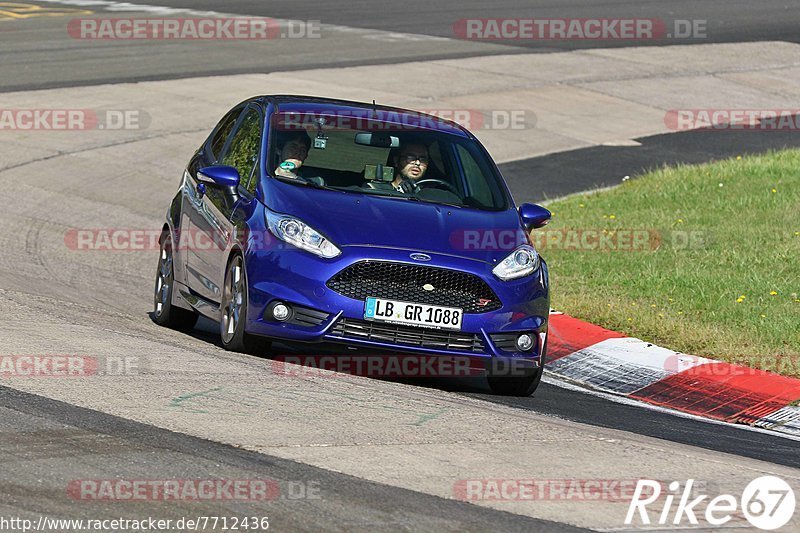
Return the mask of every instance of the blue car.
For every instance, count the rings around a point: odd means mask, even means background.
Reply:
[[[484,365],[491,390],[502,395],[531,395],[540,382],[547,349],[549,290],[547,266],[532,244],[530,232],[551,220],[547,209],[533,204],[515,205],[495,163],[475,137],[460,125],[431,115],[379,105],[303,96],[258,96],[241,103],[227,113],[189,161],[162,228],[153,317],[158,324],[177,329],[192,329],[200,314],[219,323],[224,348],[243,352],[266,351],[274,339],[284,345],[339,346],[344,354],[355,348],[388,354],[415,354],[428,357],[465,356]]]

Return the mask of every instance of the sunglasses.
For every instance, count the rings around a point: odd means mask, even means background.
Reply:
[[[425,155],[417,155],[408,154],[400,156],[400,160],[406,163],[410,163],[415,161],[419,161],[421,165],[422,164],[429,164],[429,157]]]

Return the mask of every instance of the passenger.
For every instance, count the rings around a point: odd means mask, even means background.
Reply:
[[[308,156],[308,153],[311,146],[311,139],[306,131],[283,131],[277,132],[276,147],[279,153],[279,159],[280,163],[274,172],[276,176],[281,176],[293,178],[300,176],[300,168]]]
[[[430,160],[428,149],[425,145],[416,142],[401,147],[393,160],[394,167],[396,170],[395,178],[392,182],[392,186],[398,191],[408,193],[413,193],[416,189],[414,183],[422,178],[427,171]]]

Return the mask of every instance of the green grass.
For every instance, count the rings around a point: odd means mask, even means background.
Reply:
[[[660,169],[624,183],[613,189],[568,197],[547,205],[555,213],[549,227],[533,232],[551,271],[553,307],[566,313],[678,351],[725,360],[800,377],[800,150],[790,150],[702,165]],[[609,232],[621,235],[620,230],[649,230],[657,247],[643,245],[634,250],[588,250],[564,239],[571,230]],[[553,241],[562,236],[561,245]]]

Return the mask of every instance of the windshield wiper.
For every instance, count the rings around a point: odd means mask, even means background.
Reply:
[[[468,207],[464,205],[451,203],[425,199],[414,195],[407,195],[383,194],[379,192],[367,192],[369,193],[364,193],[373,196],[377,196],[385,198],[398,199],[408,201],[429,203],[429,204],[446,206],[450,207],[461,208]]]
[[[307,186],[313,188],[325,190],[340,190],[335,188],[324,185],[321,185],[311,181],[309,181],[302,177],[291,178],[284,176],[275,176],[275,179],[288,183],[298,185]]]
[[[416,201],[446,206],[458,208],[462,208],[466,206],[460,204],[456,204],[452,203],[426,199],[417,197],[418,196],[413,196],[409,197]]]

